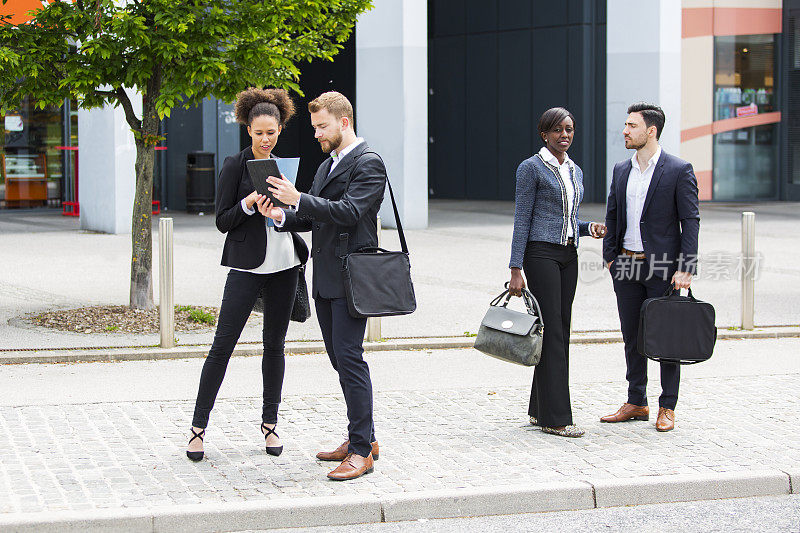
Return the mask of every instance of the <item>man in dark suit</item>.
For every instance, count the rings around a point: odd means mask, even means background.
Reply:
[[[270,177],[271,190],[277,199],[292,207],[281,211],[262,201],[260,207],[261,212],[276,221],[276,226],[285,231],[312,231],[313,289],[316,310],[326,348],[333,367],[337,370],[347,406],[349,438],[336,450],[317,454],[318,459],[342,462],[327,477],[336,480],[354,479],[373,470],[373,461],[378,458],[378,446],[374,434],[372,388],[368,365],[363,359],[363,342],[367,318],[353,318],[349,313],[341,269],[343,256],[366,246],[377,246],[377,214],[383,199],[386,177],[386,170],[380,157],[369,149],[364,140],[356,136],[353,126],[353,108],[345,96],[328,91],[309,103],[312,125],[324,152],[332,155],[320,165],[308,194],[299,192],[289,181]]]
[[[608,198],[606,220],[607,232],[604,240],[603,255],[612,276],[625,348],[628,388],[628,400],[616,413],[600,418],[604,422],[620,422],[630,420],[649,420],[646,392],[647,376],[647,359],[637,351],[639,316],[641,305],[647,298],[663,296],[672,282],[678,288],[689,288],[696,266],[699,227],[698,186],[691,164],[663,151],[657,142],[665,124],[664,112],[656,105],[641,103],[630,106],[623,132],[626,148],[637,150],[632,159],[615,164]],[[660,432],[674,429],[680,372],[680,365],[661,362],[661,393],[656,427]]]

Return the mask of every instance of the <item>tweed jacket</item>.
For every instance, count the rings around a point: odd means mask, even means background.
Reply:
[[[568,213],[567,191],[561,178],[559,169],[547,162],[538,153],[519,164],[516,174],[515,213],[510,268],[522,268],[526,245],[530,241],[539,241],[567,245],[568,223],[571,219],[572,227],[577,229],[574,246],[578,247],[579,237],[589,235],[589,222],[578,219],[578,210],[584,194],[582,169],[574,164],[574,171],[570,172],[575,194],[571,209]]]

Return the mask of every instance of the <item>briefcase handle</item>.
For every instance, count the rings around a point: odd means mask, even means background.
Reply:
[[[680,296],[680,289],[676,289],[673,281],[670,285],[665,292],[663,296],[668,297],[676,296]],[[693,296],[691,286],[688,290],[688,296],[692,301],[696,301],[695,297]]]

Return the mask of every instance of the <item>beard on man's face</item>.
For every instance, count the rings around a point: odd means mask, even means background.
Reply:
[[[337,132],[334,137],[326,140],[321,140],[320,142],[323,153],[329,154],[333,151],[337,150],[341,144],[342,140],[342,133]]]
[[[637,142],[637,141],[631,138],[625,140],[625,145],[627,149],[639,150],[644,147],[647,143],[646,140]]]

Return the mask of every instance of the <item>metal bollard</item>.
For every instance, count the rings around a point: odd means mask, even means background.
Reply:
[[[365,337],[367,341],[379,341],[381,338],[381,326],[380,317],[369,317],[367,321],[366,335]],[[377,218],[377,231],[378,245],[380,248],[381,242],[381,237],[382,225],[380,215]]]
[[[741,306],[742,310],[741,319],[741,329],[750,330],[754,329],[754,294],[755,272],[755,213],[751,212],[742,212],[742,273],[741,277],[742,281]]]
[[[173,273],[173,218],[160,218],[159,223],[159,308],[160,342],[161,348],[171,348],[175,346],[174,323],[174,296]]]

